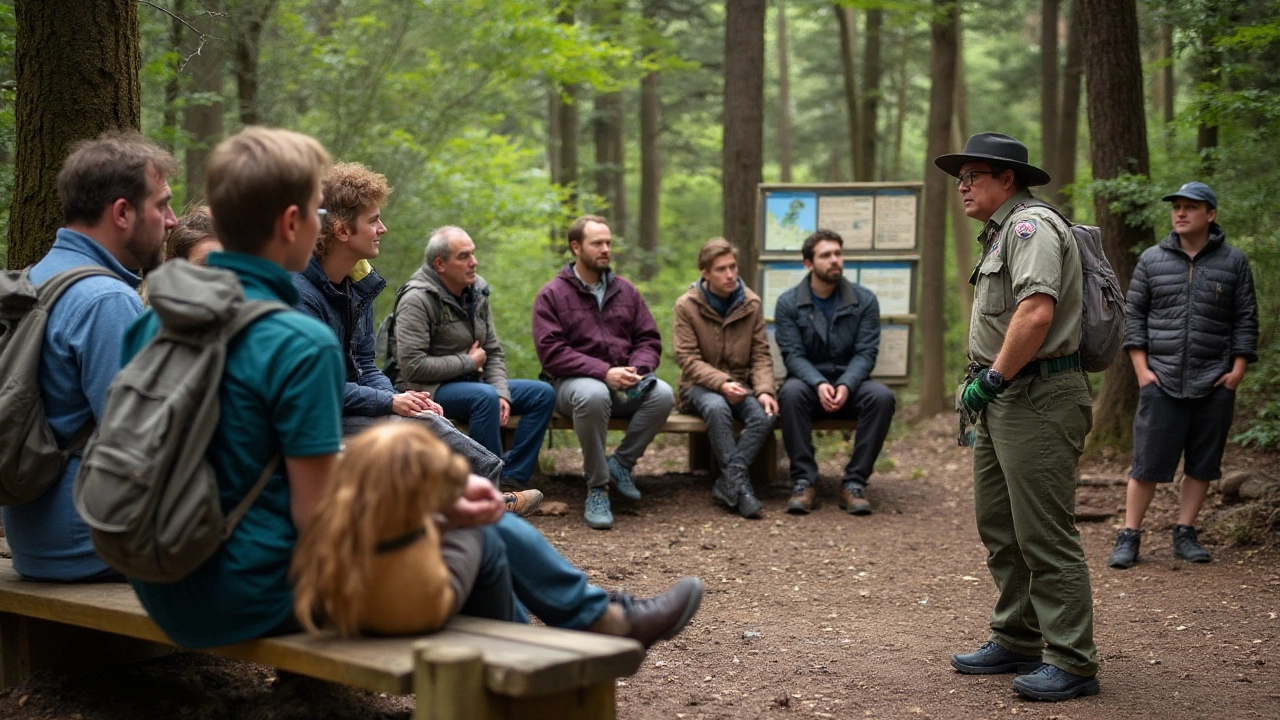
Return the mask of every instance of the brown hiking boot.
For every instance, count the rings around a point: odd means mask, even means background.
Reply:
[[[817,495],[815,486],[807,483],[797,483],[793,489],[791,497],[786,507],[786,512],[794,514],[809,514],[817,505]]]
[[[847,483],[841,488],[839,507],[849,513],[855,515],[869,515],[872,511],[870,503],[864,496],[864,488],[854,483]]]
[[[609,605],[605,613],[590,629],[595,632],[633,638],[647,648],[659,640],[670,639],[682,630],[697,611],[702,600],[704,585],[700,578],[686,576],[665,593],[647,598],[637,598],[626,592],[611,592]]]
[[[543,493],[536,489],[519,491],[505,492],[503,494],[506,505],[507,512],[512,512],[521,517],[526,517],[533,513],[542,502],[544,497]]]

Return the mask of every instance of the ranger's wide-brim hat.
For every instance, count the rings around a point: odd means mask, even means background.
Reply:
[[[1028,163],[1028,148],[1015,138],[1001,133],[987,132],[973,135],[968,139],[962,152],[942,155],[933,160],[936,166],[953,177],[958,177],[961,168],[964,164],[973,162],[996,163],[1007,166],[1013,170],[1023,184],[1027,186],[1038,186],[1050,183],[1051,177],[1047,172]]]

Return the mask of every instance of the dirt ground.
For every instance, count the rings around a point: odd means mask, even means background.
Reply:
[[[1102,694],[1057,705],[1023,701],[1010,689],[1011,676],[959,676],[947,664],[950,654],[975,648],[986,639],[986,619],[995,597],[974,523],[968,450],[955,447],[950,417],[908,428],[887,448],[867,493],[875,514],[857,518],[838,511],[833,481],[844,459],[828,452],[819,510],[806,517],[782,512],[788,491],[785,481],[761,491],[766,517],[747,522],[717,506],[710,496],[711,478],[686,473],[679,435],[650,450],[636,473],[645,499],[630,506],[614,501],[616,528],[606,533],[582,525],[583,488],[575,450],[561,446],[544,455],[559,471],[541,485],[550,500],[567,502],[568,514],[532,519],[560,550],[586,570],[597,584],[648,594],[662,591],[682,575],[701,575],[708,589],[700,612],[682,635],[651,650],[639,673],[618,683],[619,718],[996,718],[1280,718],[1280,552],[1274,547],[1231,548],[1211,532],[1202,536],[1215,558],[1211,564],[1193,566],[1174,559],[1169,546],[1176,493],[1162,489],[1149,516],[1140,563],[1130,571],[1111,570],[1103,564],[1123,509],[1125,466],[1120,458],[1086,466],[1079,502],[1100,519],[1080,524],[1092,572]],[[178,655],[131,667],[65,677],[39,677],[0,696],[0,718],[98,720],[180,718],[409,718],[412,699],[368,695],[235,662],[194,655]],[[1247,455],[1232,447],[1227,468],[1278,464],[1275,455]],[[1222,512],[1215,488],[1201,519]]]

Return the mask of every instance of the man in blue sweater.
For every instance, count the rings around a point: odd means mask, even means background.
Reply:
[[[37,286],[61,271],[93,265],[110,270],[116,277],[92,276],[71,286],[52,309],[47,322],[39,369],[40,391],[48,422],[59,444],[65,447],[82,427],[92,427],[101,415],[109,386],[120,366],[121,341],[127,327],[144,310],[137,293],[141,272],[160,264],[166,232],[176,224],[167,178],[177,170],[171,155],[134,132],[116,132],[74,145],[56,180],[65,222],[48,254],[30,270],[30,279]],[[95,554],[87,528],[74,509],[71,488],[81,460],[77,452],[71,456],[58,483],[33,502],[0,509],[16,572],[29,579],[52,581],[123,580]]]

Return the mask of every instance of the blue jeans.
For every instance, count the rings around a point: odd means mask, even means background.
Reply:
[[[522,484],[527,483],[532,475],[536,462],[555,403],[555,391],[546,383],[534,380],[509,380],[511,415],[521,417],[510,451],[504,454],[501,434],[499,397],[496,390],[488,383],[460,381],[442,384],[435,392],[434,399],[444,408],[446,417],[468,424],[470,436],[487,450],[505,461],[503,476]]]
[[[463,609],[463,613],[491,617],[495,615],[476,610],[485,606],[491,611],[504,606],[502,600],[485,594],[507,592],[506,587],[513,589],[516,600],[513,617],[494,617],[528,623],[526,608],[548,625],[554,627],[583,630],[590,628],[604,613],[609,603],[607,591],[589,583],[586,574],[574,566],[557,551],[536,528],[514,514],[506,512],[496,524],[483,527],[484,545],[480,569],[475,586]],[[507,575],[511,584],[503,585]]]

